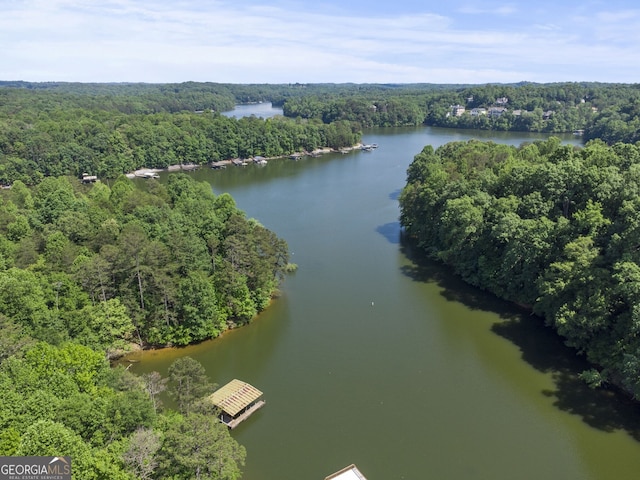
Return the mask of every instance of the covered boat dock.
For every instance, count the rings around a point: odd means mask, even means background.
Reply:
[[[352,464],[325,478],[325,480],[367,480],[363,474],[358,469],[355,464]]]
[[[251,385],[238,379],[234,379],[214,392],[208,398],[211,403],[220,409],[220,421],[232,429],[264,405],[265,401],[261,399],[263,393]]]

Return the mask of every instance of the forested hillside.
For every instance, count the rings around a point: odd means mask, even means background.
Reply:
[[[28,185],[36,184],[46,176],[91,174],[108,179],[141,168],[165,168],[169,165],[191,163],[201,165],[218,160],[256,156],[274,157],[324,147],[338,148],[352,146],[360,140],[362,128],[428,125],[443,127],[545,132],[580,132],[587,139],[600,138],[610,144],[620,141],[634,142],[640,139],[639,109],[640,91],[639,85],[583,83],[484,85],[447,85],[413,84],[404,85],[340,84],[239,85],[189,82],[180,84],[104,84],[0,82],[0,184],[8,185],[17,179]],[[219,114],[237,103],[269,101],[282,106],[285,117],[263,120],[254,118],[234,119]]]
[[[184,345],[218,336],[227,329],[247,323],[269,303],[286,271],[292,268],[286,242],[238,209],[229,194],[215,195],[207,183],[198,184],[185,174],[172,174],[166,185],[149,180],[143,190],[123,175],[110,187],[102,182],[87,186],[70,177],[47,177],[32,189],[18,181],[0,194],[0,455],[71,455],[74,478],[83,480],[172,478],[185,480],[201,476],[231,480],[239,478],[246,451],[230,436],[227,427],[218,422],[215,410],[203,398],[214,390],[201,364],[187,357],[174,362],[166,379],[156,372],[137,377],[121,367],[112,368],[107,361],[134,346]],[[163,409],[160,393],[167,390],[177,409]]]
[[[345,87],[317,94],[311,87],[305,94],[289,97],[284,104],[284,112],[286,116],[310,119],[320,119],[325,122],[347,120],[363,127],[381,126],[425,125],[452,128],[544,132],[583,132],[586,139],[601,138],[610,144],[617,141],[634,142],[640,138],[637,109],[640,104],[640,90],[639,85],[587,83],[563,83],[537,84],[524,82],[517,84],[460,85],[374,85]]]
[[[140,167],[163,167],[175,163],[206,163],[212,160],[254,155],[279,155],[332,142],[346,146],[357,142],[359,134],[347,123],[325,125],[287,120],[231,119],[211,111],[233,107],[234,95],[191,88],[107,85],[20,85],[0,90],[0,184],[12,186],[0,191],[0,455],[71,455],[74,479],[190,479],[199,476],[232,480],[239,478],[246,452],[232,437],[203,397],[215,390],[201,365],[187,357],[174,362],[166,379],[155,372],[138,377],[108,362],[133,346],[185,345],[218,336],[227,329],[246,324],[272,300],[285,273],[292,269],[286,242],[238,209],[229,194],[214,195],[209,184],[200,184],[183,174],[172,174],[165,185],[149,179],[141,189],[121,173]],[[97,174],[107,181],[82,185],[81,173]],[[176,409],[163,408],[160,395],[166,390]]]
[[[47,177],[32,191],[19,181],[0,195],[0,315],[33,338],[57,344],[71,339],[100,351],[119,348],[130,342],[157,345],[182,345],[215,337],[231,326],[248,322],[267,305],[288,266],[288,251],[286,242],[237,209],[229,194],[214,195],[208,184],[198,184],[185,174],[173,174],[165,186],[153,181],[145,192],[122,175],[110,188],[102,182],[88,187],[66,177]]]
[[[79,178],[83,173],[111,179],[140,168],[163,168],[176,164],[191,164],[204,165],[213,161],[256,156],[275,157],[323,147],[349,147],[359,142],[361,133],[356,126],[347,121],[338,121],[328,124],[310,121],[296,121],[282,117],[264,120],[256,118],[235,119],[221,115],[218,110],[232,109],[235,97],[226,88],[188,85],[179,87],[138,85],[122,86],[64,84],[55,88],[0,88],[0,185],[9,185],[17,179],[28,185],[35,185],[48,176],[72,175]]]
[[[238,480],[247,452],[230,435],[227,427],[219,422],[213,407],[204,398],[216,388],[209,381],[202,365],[188,357],[179,358],[170,366],[168,377],[163,378],[157,371],[137,377],[122,367],[112,368],[101,353],[71,341],[57,346],[44,342],[30,343],[20,346],[14,345],[14,353],[8,358],[0,356],[0,456],[71,456],[73,478],[79,480],[129,480],[214,478],[222,480]],[[164,408],[159,395],[166,391],[176,404],[176,409]],[[3,337],[1,347],[7,346]]]
[[[451,143],[437,149],[427,146],[414,160],[408,170],[407,184],[401,195],[401,224],[429,255],[448,264],[468,282],[508,300],[530,306],[563,336],[568,344],[587,357],[595,368],[582,376],[594,386],[607,381],[619,385],[640,399],[640,310],[640,146],[619,143],[609,147],[600,141],[592,141],[583,148],[564,145],[554,138],[517,147],[475,141]]]

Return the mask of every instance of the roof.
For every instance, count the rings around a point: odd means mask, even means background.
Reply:
[[[358,469],[355,465],[356,464],[352,464],[325,478],[325,480],[367,480],[364,476]]]
[[[216,391],[208,397],[211,402],[226,413],[232,416],[237,415],[243,409],[262,396],[262,392],[251,385],[238,379],[234,379]]]

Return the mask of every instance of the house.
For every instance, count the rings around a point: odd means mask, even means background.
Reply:
[[[507,97],[501,97],[497,99],[496,99],[495,103],[497,104],[495,105],[506,105],[508,102],[509,101]]]
[[[487,115],[487,109],[485,108],[473,108],[470,112],[471,116]]]
[[[326,477],[325,476],[325,480],[367,480],[365,476],[359,471],[355,464],[352,464]]]
[[[234,379],[210,395],[208,399],[213,405],[220,409],[220,421],[232,429],[251,415],[265,404],[265,401],[261,399],[263,393],[251,385],[238,379]]]
[[[542,116],[543,120],[548,120],[552,117],[555,112],[552,110],[547,110],[549,111],[545,111]]]
[[[491,117],[499,117],[506,111],[506,107],[490,107],[488,110],[488,116]]]
[[[465,112],[465,107],[461,105],[454,105],[452,106],[451,107],[451,111],[452,115],[458,117],[462,116]]]
[[[88,175],[87,173],[83,173],[82,176],[82,183],[93,183],[97,181],[98,179],[98,177],[94,175]]]

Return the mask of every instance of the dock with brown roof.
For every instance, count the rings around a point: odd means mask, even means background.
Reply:
[[[220,421],[233,430],[238,424],[245,420],[264,405],[265,401],[261,399],[263,392],[249,384],[238,379],[234,379],[214,392],[208,398],[212,404],[220,409]]]

